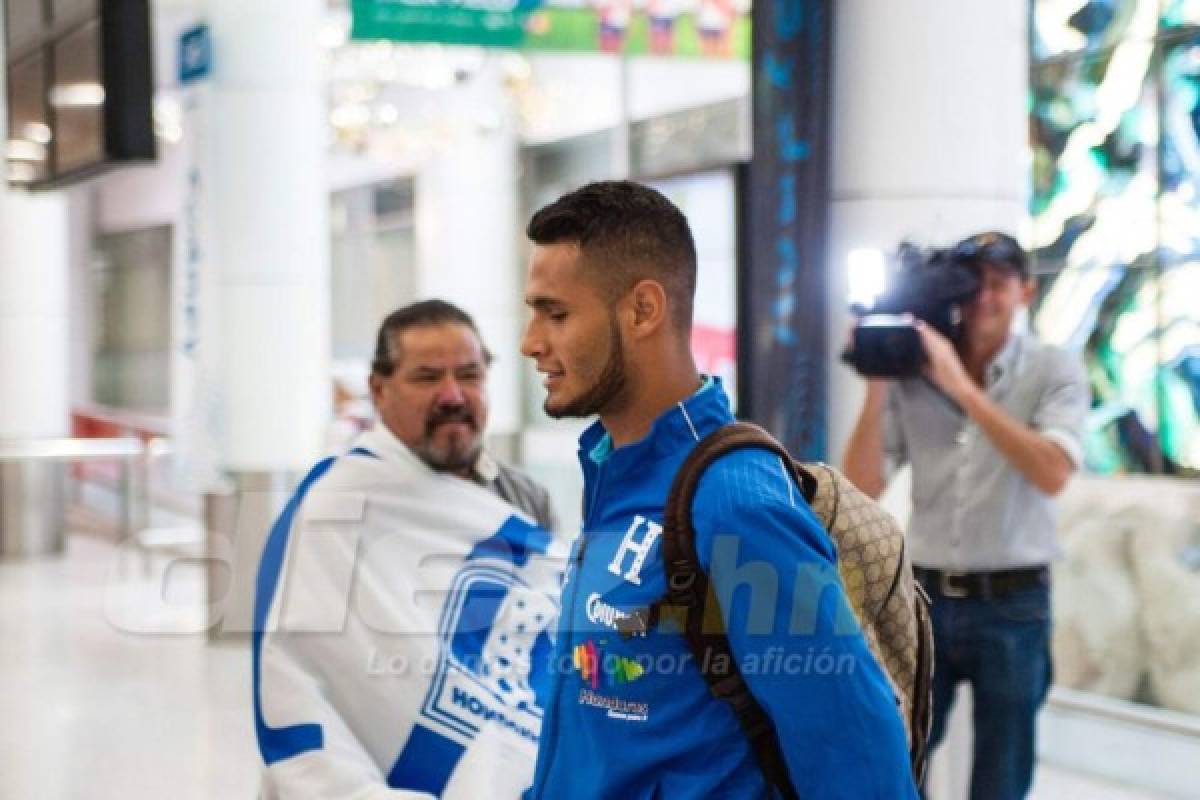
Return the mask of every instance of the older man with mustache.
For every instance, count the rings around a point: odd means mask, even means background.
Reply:
[[[490,357],[470,316],[449,303],[431,299],[399,309],[384,320],[379,332],[369,385],[380,423],[359,437],[347,453],[318,463],[304,480],[268,536],[258,576],[253,647],[255,724],[264,765],[263,797],[448,798],[517,798],[530,783],[541,721],[540,694],[551,667],[550,629],[555,619],[562,550],[547,492],[521,473],[490,458],[482,445],[488,410],[486,379]]]
[[[547,491],[518,471],[491,458],[483,448],[483,432],[489,415],[485,375],[493,357],[483,344],[472,319],[459,308],[440,300],[427,300],[398,310],[387,317],[380,328],[370,379],[371,394],[384,427],[432,470],[449,473],[484,486],[506,501],[527,511],[549,531],[556,527]]]

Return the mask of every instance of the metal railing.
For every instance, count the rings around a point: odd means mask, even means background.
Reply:
[[[95,460],[127,459],[141,455],[144,448],[142,441],[134,437],[106,438],[76,438],[64,437],[26,440],[0,440],[0,462],[9,462],[31,460],[46,460],[72,462]]]
[[[66,465],[94,462],[116,462],[119,467],[116,490],[118,498],[118,534],[121,540],[135,544],[147,557],[150,548],[196,543],[203,539],[203,528],[156,528],[151,525],[153,466],[158,459],[173,452],[170,441],[159,436],[145,441],[135,437],[103,438],[79,438],[64,437],[21,440],[0,440],[0,553],[12,556],[36,555],[61,551],[65,534]]]
[[[99,461],[116,461],[120,465],[119,482],[121,531],[127,536],[135,536],[134,497],[135,468],[144,451],[143,443],[136,438],[94,439],[64,437],[0,441],[0,553],[7,556],[28,556],[60,552],[64,544],[66,464]]]

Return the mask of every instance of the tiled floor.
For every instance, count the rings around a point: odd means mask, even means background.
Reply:
[[[0,797],[7,800],[76,798],[124,800],[255,797],[257,759],[250,714],[249,654],[246,642],[210,644],[203,633],[202,574],[195,566],[177,565],[164,589],[161,574],[144,577],[138,558],[91,537],[71,536],[66,557],[19,563],[0,562]],[[1035,797],[1039,800],[1159,800],[1149,795],[1099,784],[1077,775],[1044,767],[1038,773]]]
[[[170,634],[197,621],[197,613],[185,609],[178,594],[165,598],[172,603],[139,602],[137,588],[153,585],[140,579],[138,558],[124,558],[127,576],[121,577],[122,558],[112,546],[80,536],[70,537],[67,559],[0,565],[0,793],[2,798],[52,800],[60,798],[239,798],[254,797],[256,753],[249,711],[249,654],[247,645],[209,646],[203,634]],[[151,610],[137,618],[128,611],[135,603]],[[159,634],[134,633],[120,628],[159,628]]]

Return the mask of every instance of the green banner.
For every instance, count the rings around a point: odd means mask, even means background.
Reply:
[[[399,0],[352,0],[353,23],[351,37],[356,40],[379,39],[407,42],[428,42],[506,48],[519,48],[524,41],[528,12],[515,10],[495,10],[459,3],[436,3],[403,2]]]
[[[646,55],[749,60],[751,49],[749,16],[736,10],[729,0],[700,0],[690,8],[670,15],[661,9],[667,4],[648,2],[648,8],[634,8],[628,0],[584,6],[544,5],[533,9],[516,5],[506,9],[493,2],[488,8],[478,3],[422,2],[411,0],[353,0],[353,40],[387,40],[413,43],[427,42],[539,51],[582,52],[622,52],[629,55]]]

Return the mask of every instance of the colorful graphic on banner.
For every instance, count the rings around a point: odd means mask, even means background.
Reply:
[[[629,55],[649,55],[748,60],[750,56],[749,0],[593,0],[589,2],[539,2],[527,0],[470,0],[463,2],[421,2],[417,0],[353,0],[353,40],[383,39],[406,42],[429,42],[527,50],[578,52],[623,52]]]

